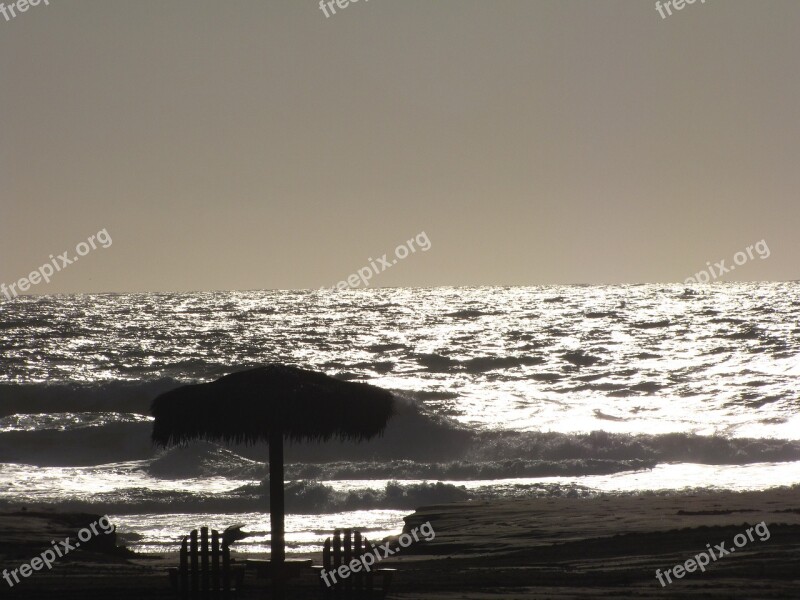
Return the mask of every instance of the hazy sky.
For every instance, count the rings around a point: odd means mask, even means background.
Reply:
[[[311,288],[331,285],[424,230],[431,250],[414,254],[372,279],[375,286],[399,286],[682,281],[693,273],[765,239],[772,254],[741,265],[727,280],[798,280],[800,192],[800,3],[796,0],[700,0],[663,20],[650,0],[359,0],[326,19],[316,0],[51,0],[0,24],[0,282],[11,283],[105,228],[114,244],[94,251],[33,289],[34,293],[222,289]]]

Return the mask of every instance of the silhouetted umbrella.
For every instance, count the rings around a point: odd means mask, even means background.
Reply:
[[[320,373],[280,364],[269,365],[228,375],[210,383],[186,385],[160,395],[154,400],[151,411],[155,418],[152,437],[160,445],[182,444],[194,440],[202,440],[252,444],[262,441],[269,442],[270,501],[272,562],[282,563],[285,559],[284,522],[283,439],[322,441],[335,437],[344,440],[366,440],[382,433],[393,411],[393,399],[390,392],[368,384],[342,381]]]

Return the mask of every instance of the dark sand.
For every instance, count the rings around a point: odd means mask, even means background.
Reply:
[[[388,598],[432,600],[442,599],[553,598],[800,598],[800,489],[783,489],[766,492],[701,494],[670,497],[619,497],[540,499],[463,503],[422,508],[406,519],[409,527],[431,520],[437,538],[431,543],[414,545],[380,564],[398,569]],[[0,598],[121,599],[173,598],[163,567],[177,563],[176,556],[127,558],[105,546],[90,551],[78,551],[58,561],[51,571],[39,571],[12,589],[0,578]],[[83,517],[5,513],[0,513],[0,565],[13,569],[48,548],[50,539],[75,535]],[[764,520],[771,535],[767,541],[755,540],[714,562],[703,572],[688,573],[663,589],[655,577],[655,569],[666,570],[721,542],[733,548],[733,537]],[[290,582],[288,598],[321,598],[316,577],[309,572]],[[248,573],[246,598],[267,598],[265,583]]]

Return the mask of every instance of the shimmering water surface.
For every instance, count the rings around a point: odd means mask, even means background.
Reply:
[[[359,525],[376,534],[400,530],[401,517],[421,503],[513,495],[617,493],[694,488],[760,489],[797,482],[800,450],[797,380],[800,370],[800,285],[794,283],[696,285],[564,286],[522,288],[461,288],[52,296],[0,302],[0,502],[84,508],[113,515],[136,549],[171,549],[178,535],[205,521],[220,527],[240,521],[257,534],[238,544],[262,550],[268,525],[261,509],[264,448],[220,450],[210,445],[164,452],[149,445],[149,402],[159,393],[187,381],[207,381],[237,369],[275,361],[316,369],[342,378],[368,381],[395,391],[402,409],[382,439],[356,446],[335,443],[287,448],[287,501],[293,513],[286,521],[292,551],[313,549],[334,526]]]

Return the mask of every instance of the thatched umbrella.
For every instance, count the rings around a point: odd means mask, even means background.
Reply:
[[[342,381],[323,374],[281,364],[270,364],[265,366],[228,375],[210,383],[186,385],[162,394],[154,400],[151,411],[155,418],[152,438],[160,445],[182,444],[194,440],[202,440],[252,444],[262,441],[269,442],[270,509],[271,525],[271,563],[282,563],[285,559],[284,522],[283,440],[328,440],[334,437],[344,440],[366,440],[382,433],[393,411],[393,397],[388,391],[368,384]]]

